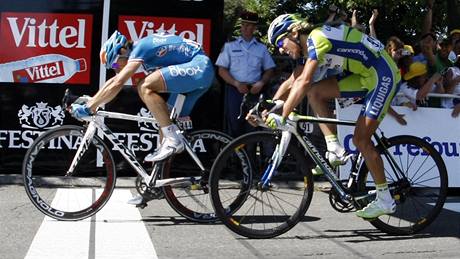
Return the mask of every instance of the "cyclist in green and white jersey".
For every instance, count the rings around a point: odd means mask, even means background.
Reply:
[[[283,110],[281,115],[269,113],[265,121],[269,126],[274,127],[284,124],[286,119],[296,106],[300,104],[303,98],[308,95],[309,103],[317,115],[323,117],[332,117],[331,111],[328,106],[328,101],[334,98],[345,97],[364,97],[364,105],[358,118],[353,138],[353,143],[363,155],[367,165],[371,172],[375,182],[377,191],[377,198],[364,209],[357,211],[357,216],[365,218],[375,218],[384,214],[389,214],[395,212],[395,203],[389,191],[384,173],[382,159],[371,141],[371,137],[386,114],[401,78],[398,68],[392,59],[384,50],[384,45],[377,40],[353,28],[342,24],[328,25],[317,27],[304,21],[301,17],[294,14],[285,14],[276,18],[271,24],[268,31],[268,38],[271,44],[279,48],[280,53],[284,53],[296,60],[302,57],[306,60],[280,87],[274,98],[284,100]],[[342,156],[344,151],[338,143],[335,126],[324,124],[320,126],[327,141],[329,151],[335,147],[337,157]],[[315,84],[315,72],[325,70],[344,70],[341,75],[327,78]]]

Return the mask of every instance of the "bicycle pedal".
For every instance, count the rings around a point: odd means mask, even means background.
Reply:
[[[147,207],[148,204],[146,203],[140,203],[142,204],[138,204],[137,203],[136,208],[145,209],[143,208]]]
[[[375,220],[378,218],[361,218],[364,220],[370,222]]]

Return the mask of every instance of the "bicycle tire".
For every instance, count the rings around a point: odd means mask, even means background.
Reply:
[[[384,150],[390,151],[396,163],[402,170],[408,181],[401,180],[397,180],[394,172],[389,165],[385,156],[382,156],[385,167],[385,175],[393,196],[397,204],[395,213],[381,216],[369,222],[374,226],[385,233],[397,235],[409,235],[417,233],[428,226],[438,215],[442,209],[447,196],[448,182],[448,178],[446,168],[443,160],[440,154],[432,145],[420,138],[414,136],[402,135],[389,138],[387,147],[380,145],[376,147],[382,155]],[[358,183],[358,191],[362,192],[366,192],[373,188],[373,180],[369,175],[369,171],[364,163],[359,172]],[[407,148],[411,152],[402,152],[403,148]]]
[[[200,130],[189,133],[187,137],[192,148],[205,168],[204,174],[188,153],[184,152],[173,157],[163,164],[162,179],[181,177],[194,177],[197,179],[202,178],[194,183],[190,184],[170,186],[164,186],[163,191],[166,199],[170,206],[180,215],[192,221],[205,223],[212,222],[217,220],[209,196],[209,189],[208,184],[209,172],[215,159],[222,149],[231,141],[231,137],[224,133],[213,130]]]
[[[310,204],[313,193],[313,178],[308,166],[307,159],[297,140],[292,138],[284,156],[274,175],[268,188],[264,188],[259,183],[262,175],[269,164],[274,150],[278,143],[279,133],[259,131],[242,135],[231,142],[219,155],[213,165],[210,176],[211,200],[217,216],[229,229],[238,234],[245,237],[258,239],[275,237],[286,232],[295,226],[304,216]]]
[[[99,137],[95,135],[85,151],[81,156],[72,176],[65,176],[68,169],[81,142],[81,138],[85,132],[85,128],[79,126],[67,125],[46,131],[36,139],[26,153],[22,167],[22,172],[25,190],[29,198],[37,209],[46,215],[57,220],[69,221],[85,219],[97,213],[108,201],[115,187],[116,178],[115,165],[110,149]],[[98,158],[102,158],[102,162]]]

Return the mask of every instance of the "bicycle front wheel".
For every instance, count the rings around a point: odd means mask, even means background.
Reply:
[[[109,148],[99,137],[94,136],[88,145],[81,144],[85,129],[79,126],[63,126],[48,131],[39,136],[33,143],[27,152],[24,159],[22,169],[24,185],[27,194],[34,206],[47,216],[60,220],[80,220],[92,216],[104,206],[110,197],[115,186],[116,176],[114,162]],[[85,146],[84,150],[78,157],[78,162],[73,172],[69,176],[67,173],[78,149],[81,145]]]
[[[446,198],[448,186],[448,178],[446,168],[442,158],[438,151],[430,144],[422,139],[412,136],[395,136],[387,140],[387,145],[377,147],[382,157],[384,164],[385,175],[392,195],[396,202],[396,212],[390,215],[384,215],[369,222],[382,231],[390,234],[403,235],[413,234],[427,227],[438,215],[442,209]],[[372,178],[367,167],[363,165],[359,173],[358,184],[359,191],[364,192],[368,192],[375,189]]]
[[[187,183],[183,183],[171,185],[163,187],[165,197],[170,206],[179,214],[188,219],[197,222],[212,222],[217,220],[209,196],[209,192],[208,181],[210,169],[215,159],[224,147],[231,141],[231,137],[221,132],[213,130],[198,130],[190,133],[187,137],[192,149],[206,170],[202,170],[188,153],[184,152],[173,157],[163,164],[162,179],[185,177],[191,180]]]
[[[293,227],[302,219],[310,204],[313,192],[313,180],[305,155],[300,148],[297,140],[292,138],[279,166],[275,170],[268,184],[263,185],[264,173],[273,165],[272,156],[279,143],[280,134],[262,131],[245,134],[231,142],[220,154],[213,165],[210,176],[211,198],[216,214],[228,228],[240,235],[250,238],[271,238],[283,234]]]

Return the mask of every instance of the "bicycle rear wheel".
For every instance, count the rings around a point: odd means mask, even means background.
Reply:
[[[221,132],[213,130],[202,130],[191,132],[187,137],[192,148],[206,170],[203,172],[188,153],[184,152],[173,157],[163,164],[162,179],[182,177],[190,177],[194,179],[192,183],[172,185],[163,187],[164,194],[167,201],[174,210],[179,214],[190,220],[198,222],[212,222],[217,220],[208,194],[209,190],[208,183],[209,171],[215,159],[223,148],[231,141],[231,137]]]
[[[212,168],[210,177],[211,197],[216,214],[228,228],[240,235],[250,238],[271,238],[283,234],[293,227],[302,219],[310,204],[313,192],[313,180],[305,155],[299,147],[296,139],[292,138],[286,152],[269,185],[264,187],[261,183],[262,177],[266,169],[272,165],[271,157],[279,141],[280,134],[260,131],[246,134],[232,141],[218,156]]]
[[[83,145],[81,141],[85,131],[84,127],[74,126],[63,126],[47,131],[38,137],[33,143],[27,152],[24,159],[22,169],[24,185],[27,194],[34,206],[47,216],[60,220],[80,220],[92,216],[104,206],[110,197],[115,186],[116,177],[114,163],[110,150],[107,146],[99,137],[95,136],[87,146],[85,152],[81,154],[79,161],[72,175],[66,176],[70,166],[79,146]]]
[[[412,136],[396,136],[388,139],[388,146],[379,145],[377,148],[381,154],[384,163],[385,175],[391,192],[396,202],[396,212],[390,215],[384,215],[369,222],[374,226],[384,232],[391,234],[402,235],[413,234],[425,228],[437,217],[441,210],[446,199],[448,184],[448,178],[445,165],[441,156],[433,147],[433,146],[422,139]],[[368,169],[364,164],[359,172],[358,185],[359,192],[368,192],[375,189],[373,181]],[[394,166],[392,167],[389,162],[391,156]],[[395,168],[401,169],[396,171]]]

